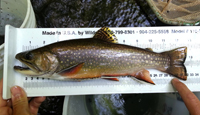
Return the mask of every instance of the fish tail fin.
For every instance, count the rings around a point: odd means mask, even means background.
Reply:
[[[187,54],[187,47],[179,47],[181,48],[176,48],[176,49],[165,52],[164,52],[161,54],[168,55],[170,59],[170,66],[166,67],[168,68],[164,70],[164,72],[168,73],[174,76],[184,80],[187,80],[187,72],[185,67],[184,64]]]

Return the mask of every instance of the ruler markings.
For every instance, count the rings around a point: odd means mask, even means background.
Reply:
[[[149,70],[152,79],[156,85],[151,85],[142,83],[137,80],[133,80],[128,77],[119,77],[120,82],[111,81],[103,79],[85,80],[80,82],[70,81],[62,81],[52,80],[41,78],[37,78],[25,76],[25,77],[13,71],[13,68],[8,67],[9,69],[7,73],[9,78],[7,78],[8,86],[4,87],[9,87],[14,84],[16,85],[23,86],[27,92],[28,96],[37,96],[64,95],[77,94],[75,95],[84,94],[92,94],[123,93],[131,93],[129,92],[139,93],[164,92],[168,92],[173,91],[172,87],[170,82],[173,77],[159,71]],[[137,47],[146,48],[152,48],[154,52],[161,52],[176,48],[178,47],[187,46],[188,52],[186,60],[185,65],[187,69],[188,79],[187,81],[183,81],[186,85],[194,91],[200,91],[198,88],[199,87],[200,79],[199,77],[200,73],[198,69],[200,65],[200,52],[199,54],[200,44],[198,38],[200,31],[199,27],[167,27],[141,28],[111,28],[119,39],[119,43],[123,44],[132,45]],[[93,36],[91,33],[87,34],[86,31],[88,30],[94,33],[100,28],[63,28],[65,29],[57,28],[44,29],[18,29],[16,33],[24,33],[22,34],[11,35],[14,36],[10,40],[15,42],[10,42],[9,44],[13,45],[15,49],[10,48],[9,51],[12,51],[16,49],[16,53],[19,52],[34,49],[50,43],[68,39],[81,38],[88,38]],[[61,32],[61,35],[42,35],[43,31]],[[4,97],[8,98],[11,96],[9,88],[8,88],[5,93]],[[13,60],[12,59],[7,65],[13,65]],[[20,61],[14,61],[14,65],[18,65]],[[83,33],[83,36],[78,34],[79,31]],[[15,79],[12,75],[16,75]],[[27,38],[22,40],[21,38]],[[16,42],[16,45],[14,44],[11,44]]]
[[[132,43],[130,42],[126,42],[126,40],[118,40],[123,42],[121,42],[121,43],[143,48],[151,48],[156,51],[163,51],[173,49],[178,47],[187,46],[188,50],[188,52],[191,52],[191,50],[198,51],[200,48],[200,43],[194,41],[196,41],[197,40],[187,39],[172,39],[171,37],[170,42],[168,39],[164,39],[154,40],[153,38],[151,39],[142,40],[136,39],[131,39],[131,41],[136,41]],[[103,85],[110,86],[108,85],[118,86],[122,84],[124,85],[128,85],[132,83],[122,79],[120,80],[124,82],[123,83],[119,82],[115,82],[104,84],[100,83],[100,81],[95,82],[93,79],[92,82],[81,83],[81,85],[79,86],[78,83],[69,81],[59,82],[61,81],[53,81],[47,80],[46,82],[46,79],[41,81],[40,82],[41,78],[35,81],[36,78],[33,79],[35,80],[31,80],[30,78],[26,79],[28,79],[23,82],[25,88],[44,87],[59,87],[74,86],[75,83],[77,87],[78,87],[87,86],[94,86],[93,82],[96,85]],[[197,67],[200,65],[200,61],[199,58],[194,56],[190,54],[190,56],[187,56],[187,62],[186,60],[185,65],[188,69],[188,67],[193,68]],[[169,74],[161,73],[151,73],[151,77],[154,78],[161,78],[157,84],[163,84],[167,83],[172,79],[167,79],[172,76],[167,75]],[[28,45],[23,45],[22,48],[23,51],[34,49],[42,46],[45,45],[46,41],[43,41],[43,44],[40,46],[36,45],[32,46],[31,43],[33,44],[34,43],[30,41],[30,44]],[[188,72],[188,77],[200,76],[199,75],[199,73],[192,72]],[[134,82],[134,85],[140,85],[136,82]],[[158,79],[153,79],[155,82],[156,84],[156,80]],[[187,41],[190,43],[185,43],[185,41]],[[125,83],[125,82],[129,82],[126,84]],[[80,82],[85,82],[83,81],[82,81]]]

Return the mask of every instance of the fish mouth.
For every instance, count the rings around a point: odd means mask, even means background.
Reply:
[[[17,70],[23,71],[24,70],[32,70],[28,67],[24,67],[18,66],[14,66],[14,69]]]
[[[14,66],[14,70],[20,73],[26,75],[33,76],[44,75],[41,73],[35,72],[28,67]]]
[[[18,59],[18,60],[24,64],[25,64],[26,67],[19,66],[17,65],[13,67],[15,71],[19,72],[20,73],[25,75],[29,75],[33,76],[38,75],[40,74],[40,70],[35,66],[31,63],[24,60]]]

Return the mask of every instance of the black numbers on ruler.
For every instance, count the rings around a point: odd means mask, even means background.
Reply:
[[[165,39],[162,39],[162,42],[165,42]]]
[[[25,80],[28,80],[28,77],[25,77]],[[33,77],[31,77],[31,80],[33,80]]]
[[[125,43],[125,40],[123,40],[123,43]]]
[[[189,56],[189,59],[193,59],[193,56]]]
[[[25,80],[28,80],[29,77],[25,77]],[[35,79],[33,78],[35,77],[30,77],[31,80]],[[39,80],[39,77],[35,78],[38,80]],[[43,78],[42,78],[43,80],[45,79]]]
[[[152,42],[152,39],[149,39],[149,42]]]
[[[174,77],[172,75],[166,74],[150,74],[150,77]],[[193,76],[199,76],[199,73],[189,73],[191,74],[187,73],[187,77],[188,75]],[[178,75],[183,76],[183,74],[177,74],[178,77]]]
[[[164,74],[164,77],[168,77],[168,74]]]
[[[176,42],[180,41],[178,40],[180,39],[175,39]]]
[[[185,75],[190,76],[199,76],[199,73],[188,73]]]
[[[194,73],[190,73],[190,76],[194,76]]]
[[[163,75],[164,74],[159,74],[159,77],[162,77]]]

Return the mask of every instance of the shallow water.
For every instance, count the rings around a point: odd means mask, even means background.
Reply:
[[[178,93],[155,93],[153,94],[122,94],[102,95],[97,95],[85,96],[86,104],[88,112],[90,115],[108,115],[106,114],[113,115],[189,115],[189,113],[183,101]],[[200,95],[196,93],[197,97]]]
[[[145,0],[139,0],[141,1],[135,0],[90,0],[42,0],[44,1],[38,0],[32,0],[33,7],[36,14],[37,21],[38,27],[57,27],[55,28],[64,27],[100,27],[104,26],[115,27],[136,27],[141,26],[139,27],[150,26],[156,26],[165,25],[158,20],[148,5]]]
[[[46,99],[41,105],[39,109],[38,115],[62,115],[63,108],[64,96],[52,96],[50,97],[46,97]]]
[[[145,0],[31,0],[36,15],[37,23],[38,28],[53,28],[80,27],[101,27],[105,26],[112,27],[139,27],[162,26],[167,26],[158,20],[148,5]],[[122,113],[130,114],[136,112],[142,114],[144,114],[153,109],[152,105],[156,104],[156,94],[140,94],[130,95],[115,94],[111,95],[104,95],[104,99],[109,103],[111,103],[109,108],[104,108],[105,105],[100,105],[99,101],[103,98],[97,95],[92,96],[91,101],[93,98],[96,103],[93,103],[93,106],[87,106],[91,111],[89,112],[96,114],[101,114],[103,115],[108,113],[115,114],[124,114]],[[48,97],[45,101],[41,106],[39,111],[39,115],[62,115],[62,109],[63,101],[64,97]],[[150,102],[147,104],[141,103],[143,102]],[[148,109],[143,109],[142,105],[143,106]],[[96,107],[96,109],[92,108],[90,107]],[[153,98],[149,100],[148,98]],[[111,104],[114,103],[114,105]]]
[[[4,43],[4,35],[0,35],[0,45]]]
[[[155,111],[158,104],[159,97],[158,94],[113,94],[111,95],[98,95],[86,96],[86,103],[88,110],[91,115],[107,115],[105,114],[112,115],[146,115],[144,114],[153,115],[157,112]]]

